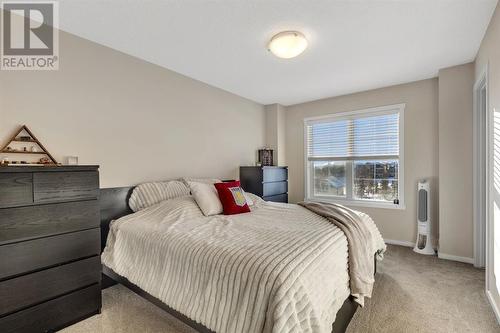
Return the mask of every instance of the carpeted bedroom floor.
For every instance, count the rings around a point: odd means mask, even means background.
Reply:
[[[400,332],[500,332],[500,328],[488,303],[484,291],[484,271],[474,268],[470,265],[415,254],[408,248],[389,245],[385,260],[379,264],[373,296],[363,309],[358,310],[349,327],[348,333]],[[90,318],[65,329],[60,332],[69,333],[81,333],[85,332],[100,333],[134,333],[138,332],[194,333],[195,331],[163,311],[122,286],[114,286],[103,291],[103,313]]]

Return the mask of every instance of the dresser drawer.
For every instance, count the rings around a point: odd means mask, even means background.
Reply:
[[[288,203],[288,194],[280,194],[278,195],[263,197],[263,200],[267,201],[284,203]]]
[[[99,255],[90,258],[74,262],[64,265],[11,279],[0,283],[0,316],[22,309],[29,306],[43,302],[83,287],[99,282],[101,275],[101,264]]]
[[[264,197],[269,196],[271,196],[279,194],[287,193],[288,189],[288,185],[287,181],[282,181],[280,182],[274,182],[264,183],[263,186],[263,195]]]
[[[88,199],[97,199],[99,192],[99,183],[98,172],[92,171],[80,172],[63,172],[59,173],[53,172],[35,172],[33,175],[33,197],[35,203],[40,203]]]
[[[82,258],[100,254],[100,228],[60,235],[0,246],[0,279],[5,278],[59,264]]]
[[[101,307],[101,292],[99,283],[89,287],[26,309],[1,318],[0,319],[0,332],[5,333],[14,333],[44,332],[59,329],[85,317],[98,313]]]
[[[288,179],[288,170],[287,168],[279,167],[263,167],[263,182],[271,182],[284,181]]]
[[[32,173],[0,173],[0,208],[2,207],[19,206],[33,203],[33,196]]]
[[[100,222],[99,205],[97,200],[88,200],[90,201],[73,202],[41,205],[37,206],[32,206],[0,209],[0,245],[32,238],[36,238],[99,227]]]

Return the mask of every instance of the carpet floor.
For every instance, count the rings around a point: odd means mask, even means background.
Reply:
[[[444,332],[500,332],[500,328],[486,298],[484,290],[484,271],[469,265],[416,254],[408,248],[396,246],[389,246],[384,261],[379,263],[373,297],[367,301],[365,307],[357,311],[348,329],[348,333],[409,332]],[[194,330],[119,284],[103,291],[103,306],[102,313],[71,326],[61,331],[65,333],[129,333],[135,332],[195,333]]]

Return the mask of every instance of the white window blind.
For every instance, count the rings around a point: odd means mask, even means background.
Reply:
[[[342,119],[328,119],[320,121],[313,121],[307,124],[307,156],[309,161],[318,160],[328,161],[343,160],[390,159],[398,158],[399,154],[399,112],[373,116],[353,116]]]
[[[314,118],[304,119],[305,140],[304,145],[306,164],[305,182],[306,186],[306,200],[329,200],[368,206],[378,206],[386,208],[404,208],[403,191],[403,146],[402,125],[404,110],[404,104],[400,104]]]

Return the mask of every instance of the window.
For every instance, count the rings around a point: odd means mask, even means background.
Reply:
[[[305,119],[306,192],[306,200],[314,200],[333,201],[350,204],[394,208],[403,208],[403,141],[402,126],[404,111],[404,105],[402,104],[331,115],[323,117]]]

